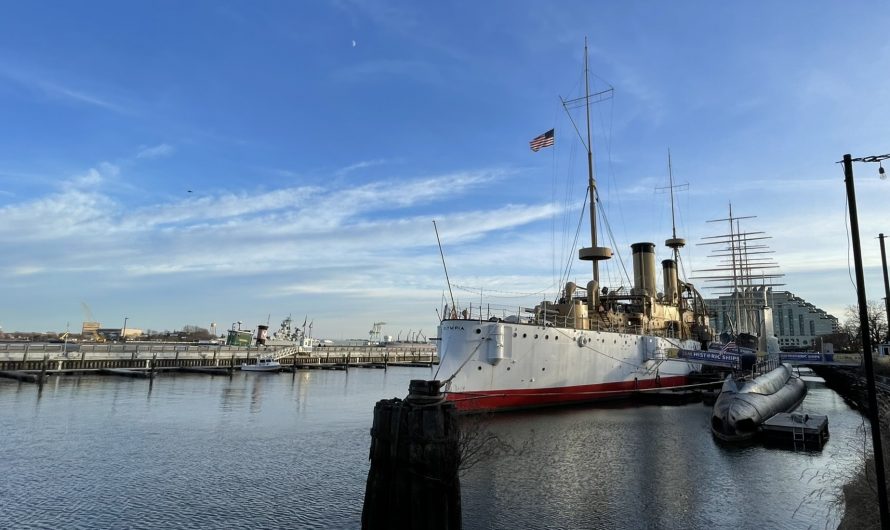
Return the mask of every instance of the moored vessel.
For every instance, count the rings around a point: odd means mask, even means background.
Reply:
[[[597,199],[590,138],[589,102],[603,93],[590,95],[585,44],[585,96],[562,104],[583,104],[587,110],[587,160],[591,246],[579,249],[579,260],[592,262],[592,279],[583,287],[569,281],[554,300],[540,302],[533,308],[517,310],[515,314],[495,316],[478,307],[458,308],[453,300],[444,310],[438,329],[439,376],[443,381],[446,397],[464,412],[494,411],[560,405],[629,397],[633,392],[656,388],[673,388],[687,385],[689,375],[701,366],[678,356],[679,351],[703,349],[711,335],[703,299],[693,285],[678,278],[678,252],[686,243],[675,234],[664,243],[673,251],[673,259],[662,260],[663,292],[657,292],[655,243],[643,242],[632,245],[634,288],[608,289],[600,285],[599,262],[612,258],[612,249],[597,244]],[[554,134],[552,130],[530,142],[533,151],[553,144]]]
[[[242,371],[262,372],[277,372],[281,370],[282,366],[278,361],[271,357],[260,357],[255,364],[242,363],[241,368]]]
[[[781,364],[758,377],[739,379],[728,376],[714,405],[711,421],[711,429],[714,436],[723,441],[736,442],[748,440],[755,436],[763,423],[777,414],[794,411],[807,395],[806,386],[802,379],[793,375],[790,365]]]

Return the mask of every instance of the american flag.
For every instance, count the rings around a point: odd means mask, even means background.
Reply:
[[[551,129],[530,141],[530,147],[532,151],[536,152],[542,148],[547,147],[554,145],[555,135],[555,129]]]
[[[725,352],[728,350],[736,350],[737,346],[735,342],[731,341],[723,346],[721,349],[721,352]]]

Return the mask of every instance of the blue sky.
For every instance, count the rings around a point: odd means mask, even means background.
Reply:
[[[0,234],[1,325],[5,331],[79,329],[84,302],[103,325],[175,330],[186,324],[224,328],[239,320],[247,327],[308,315],[317,337],[365,337],[373,322],[386,321],[386,335],[420,330],[432,337],[446,286],[431,221],[436,218],[457,299],[512,306],[533,304],[539,293],[554,297],[559,269],[575,253],[571,244],[585,190],[584,156],[558,99],[580,96],[585,35],[590,41],[590,66],[595,88],[614,87],[614,97],[593,109],[598,182],[617,247],[627,256],[631,242],[655,241],[661,259],[669,256],[661,244],[670,234],[669,199],[655,189],[667,184],[667,152],[672,153],[675,180],[690,187],[678,195],[678,231],[692,243],[718,232],[707,220],[725,217],[730,201],[736,214],[759,216],[743,227],[768,232],[788,289],[838,316],[855,300],[846,230],[842,157],[890,153],[890,5],[885,2],[746,2],[743,6],[695,2],[446,2],[432,3],[341,0],[328,2],[26,2],[6,3],[0,25]],[[889,232],[890,181],[878,181],[876,164],[856,166],[857,194],[869,299],[883,298],[877,233]],[[531,153],[527,141],[554,126],[558,132],[556,148]],[[688,271],[709,266],[704,248],[690,244],[683,258]],[[575,260],[570,276],[583,286],[589,278],[588,266]],[[605,280],[625,284],[614,267],[604,272]]]

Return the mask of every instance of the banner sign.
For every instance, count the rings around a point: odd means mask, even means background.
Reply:
[[[692,361],[701,361],[710,364],[717,364],[732,367],[737,367],[740,363],[740,354],[734,352],[709,350],[711,351],[701,350],[690,350],[680,349],[678,355],[680,357]]]

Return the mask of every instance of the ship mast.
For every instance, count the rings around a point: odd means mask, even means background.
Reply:
[[[770,257],[751,257],[755,255],[761,255],[774,253],[767,246],[758,242],[771,238],[760,231],[742,231],[739,220],[755,218],[757,216],[735,216],[730,202],[728,218],[711,220],[707,222],[728,222],[730,233],[706,237],[700,245],[720,245],[709,257],[720,259],[720,263],[714,268],[697,270],[701,274],[695,277],[714,284],[706,288],[717,290],[720,298],[727,297],[731,307],[731,331],[736,335],[742,332],[753,333],[754,324],[762,325],[762,322],[753,322],[748,313],[757,307],[753,295],[755,282],[759,281],[763,289],[784,285],[775,281],[783,276],[778,270],[778,264]],[[730,312],[725,312],[728,318]]]
[[[597,243],[596,216],[596,202],[595,198],[596,186],[593,169],[593,163],[590,120],[589,79],[589,72],[588,49],[586,37],[585,38],[585,53],[584,57],[585,65],[585,99],[586,121],[587,143],[588,183],[590,198],[590,215],[591,237],[592,247],[596,247]],[[593,260],[592,264],[593,280],[599,283],[599,276],[598,261]]]
[[[676,232],[675,212],[674,191],[675,185],[674,187],[672,176],[672,163],[670,150],[669,149],[668,153],[669,187],[671,204],[672,226],[672,237],[665,242],[666,246],[672,249],[674,262],[679,269],[679,249],[686,245],[685,239],[678,238]],[[684,184],[677,186],[681,188],[689,186]]]
[[[585,67],[584,71],[585,77],[585,104],[587,127],[587,140],[586,145],[587,151],[588,173],[589,203],[591,234],[591,246],[579,249],[579,259],[588,261],[592,261],[593,284],[592,288],[598,289],[599,281],[599,274],[598,261],[612,258],[612,251],[609,247],[597,247],[596,186],[596,182],[594,174],[590,120],[590,102],[588,52],[587,40],[585,37],[584,57]]]

